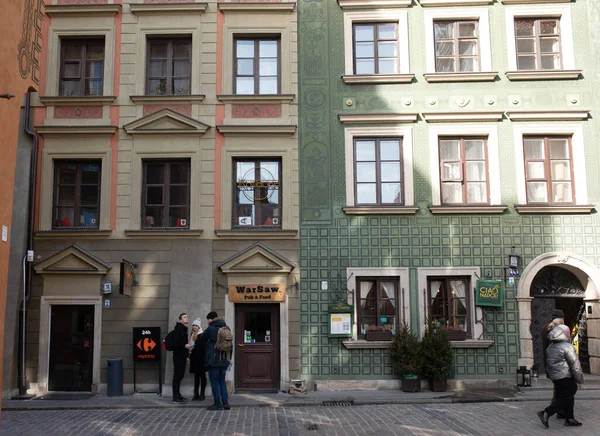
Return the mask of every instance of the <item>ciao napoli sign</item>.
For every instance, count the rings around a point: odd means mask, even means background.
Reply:
[[[281,302],[285,302],[286,290],[285,284],[248,284],[244,285],[229,285],[228,290],[229,300],[230,302],[247,303]]]
[[[477,306],[481,306],[502,307],[504,299],[504,282],[500,280],[478,280],[475,293],[475,303]]]

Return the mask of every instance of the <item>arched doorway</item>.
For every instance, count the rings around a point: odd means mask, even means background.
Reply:
[[[542,334],[541,329],[552,320],[552,313],[555,308],[563,310],[565,317],[565,323],[573,333],[572,338],[577,340],[577,345],[580,361],[584,372],[590,373],[587,334],[587,324],[584,298],[585,294],[585,289],[575,274],[566,269],[559,266],[545,266],[534,276],[530,289],[530,294],[533,298],[530,330],[532,336],[534,365],[543,373],[545,366]]]

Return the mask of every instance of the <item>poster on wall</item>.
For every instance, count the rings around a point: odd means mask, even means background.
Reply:
[[[344,304],[329,305],[329,328],[328,337],[352,337],[353,327],[353,319],[354,309],[352,305]]]

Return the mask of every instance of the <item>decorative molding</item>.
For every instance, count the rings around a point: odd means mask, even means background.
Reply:
[[[439,73],[427,73],[423,74],[424,79],[429,83],[452,82],[470,82],[493,81],[497,78],[499,72],[461,72]]]
[[[551,3],[570,3],[573,1],[571,0],[498,0],[503,4],[507,5],[522,4],[530,4]]]
[[[404,8],[408,7],[412,4],[412,0],[338,0],[339,6],[343,9],[368,9],[391,8]]]
[[[282,104],[232,104],[232,118],[282,118]]]
[[[113,135],[117,130],[119,126],[105,125],[91,125],[87,126],[71,125],[67,126],[63,125],[44,125],[35,127],[38,133],[44,136],[53,135]]]
[[[434,7],[457,6],[465,6],[486,5],[490,4],[494,2],[494,0],[418,0],[419,4],[423,7]]]
[[[450,341],[451,347],[454,348],[488,348],[494,344],[494,340],[465,340],[463,341]]]
[[[165,108],[127,124],[123,126],[124,130],[129,134],[166,134],[170,135],[175,134],[203,134],[211,127],[201,122],[167,108]]]
[[[159,230],[125,230],[124,232],[127,237],[138,239],[197,239],[201,237],[203,233],[203,229],[179,229],[167,230],[163,229]]]
[[[420,208],[417,206],[410,206],[388,207],[378,207],[352,206],[342,207],[343,212],[347,215],[413,215],[417,213]]]
[[[514,207],[516,212],[520,214],[588,214],[593,212],[595,208],[594,205],[572,205],[566,206],[546,205],[515,205]]]
[[[217,265],[218,270],[226,274],[255,273],[265,272],[271,274],[275,272],[278,274],[288,274],[297,267],[295,264],[274,250],[259,242],[255,243],[231,256]]]
[[[505,74],[508,79],[512,81],[529,80],[578,80],[583,70],[547,70],[543,71],[537,70],[527,70],[525,71],[507,71]]]
[[[144,3],[130,4],[130,10],[134,15],[151,14],[164,14],[175,13],[184,14],[203,13],[207,10],[208,3],[180,2],[174,3]]]
[[[173,111],[187,116],[187,117],[191,117],[191,104],[143,104],[143,116],[147,116],[164,109],[169,109]]]
[[[45,14],[53,18],[58,17],[83,16],[113,16],[121,12],[122,7],[121,4],[80,4],[58,5],[51,5],[47,4],[45,7]]]
[[[226,230],[215,230],[215,235],[220,238],[226,239],[241,240],[281,240],[298,239],[298,230]]]
[[[56,106],[54,110],[54,119],[101,119],[103,115],[103,106]]]
[[[56,4],[62,5],[83,4],[88,4],[86,5],[93,4],[107,4],[109,0],[58,0]]]
[[[265,94],[261,95],[257,94],[222,94],[217,96],[218,100],[225,103],[250,104],[261,104],[288,103],[292,102],[296,96],[293,94]]]
[[[350,84],[380,83],[412,83],[415,76],[414,74],[379,74],[377,75],[343,75],[342,78],[345,84]]]
[[[416,122],[418,117],[418,113],[366,113],[364,114],[340,114],[339,117],[340,122],[346,124],[374,124],[393,123],[391,124]]]
[[[297,125],[264,125],[256,124],[254,125],[218,125],[216,126],[220,133],[224,135],[278,135],[291,136],[297,131]]]
[[[440,214],[502,214],[509,207],[505,205],[488,205],[476,206],[464,205],[450,206],[446,205],[434,206],[429,206],[430,212],[435,215]]]
[[[582,109],[565,109],[561,110],[531,111],[507,111],[506,116],[512,121],[571,121],[586,120],[590,114],[590,110]]]
[[[421,114],[422,118],[427,122],[462,122],[467,121],[474,122],[497,121],[501,121],[503,117],[503,111],[483,112],[430,112]]]
[[[108,273],[108,271],[112,269],[112,265],[106,262],[75,244],[74,244],[58,252],[35,265],[34,270],[39,274],[81,274],[104,275]]]
[[[204,101],[206,95],[202,94],[191,94],[187,95],[159,95],[161,96],[152,95],[130,96],[131,101],[135,103],[140,103],[144,104],[149,103],[161,104],[180,103],[196,103]]]
[[[42,103],[47,106],[64,105],[81,106],[104,105],[108,105],[112,103],[116,100],[117,96],[79,96],[75,97],[57,96],[40,96],[39,98]]]
[[[112,230],[55,230],[51,231],[37,231],[33,234],[36,240],[62,240],[85,239],[104,239],[110,237],[112,233]]]
[[[392,345],[392,341],[377,341],[355,340],[347,340],[342,342],[345,348],[350,349],[389,349]]]
[[[296,8],[296,2],[279,2],[275,3],[267,2],[257,2],[255,3],[218,3],[219,10],[226,12],[241,12],[245,13],[252,12],[293,12]]]

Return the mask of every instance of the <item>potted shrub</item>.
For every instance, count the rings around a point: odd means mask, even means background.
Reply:
[[[369,325],[366,332],[366,341],[388,341],[392,340],[391,324],[387,324],[382,326]]]
[[[430,389],[435,392],[442,392],[447,390],[447,379],[451,373],[453,358],[453,352],[448,334],[445,329],[437,328],[433,324],[429,324],[426,330],[421,343],[423,360],[422,372],[423,376],[429,379]]]
[[[405,392],[420,392],[420,380],[419,376],[421,372],[422,364],[421,344],[419,338],[413,333],[408,325],[402,324],[398,330],[393,334],[390,355],[391,363],[393,372],[401,377],[401,390]]]

